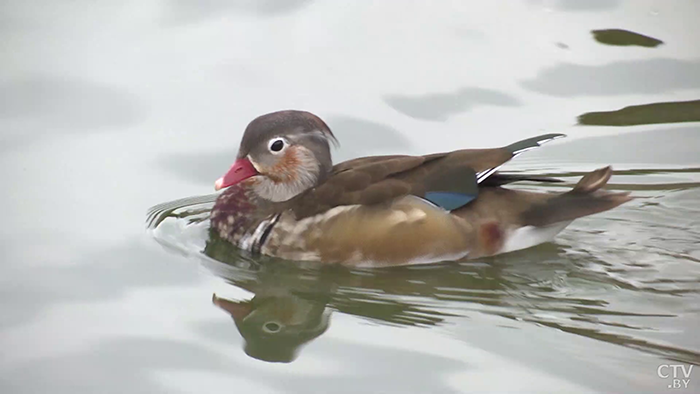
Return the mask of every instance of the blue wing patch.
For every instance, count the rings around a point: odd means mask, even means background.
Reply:
[[[451,211],[461,207],[476,199],[477,195],[466,194],[451,192],[426,192],[424,198],[434,204],[446,210]]]

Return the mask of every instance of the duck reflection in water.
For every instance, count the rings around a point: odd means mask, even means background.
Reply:
[[[295,271],[290,267],[272,262],[260,263],[246,260],[242,255],[239,260],[235,259],[236,253],[230,250],[221,255],[213,254],[211,250],[218,250],[210,240],[204,253],[221,261],[223,256],[227,256],[227,266],[214,268],[214,271],[236,286],[256,294],[250,301],[235,301],[213,295],[212,302],[230,315],[245,342],[244,350],[247,355],[263,361],[288,363],[295,359],[301,346],[323,334],[329,326],[331,289],[327,288],[330,284],[313,275],[298,276],[299,270]],[[224,249],[233,248],[226,243],[217,245]]]
[[[339,266],[313,266],[278,262],[274,259],[252,260],[212,233],[203,253],[219,262],[209,261],[208,268],[235,286],[256,294],[251,300],[237,301],[213,295],[213,303],[230,315],[245,342],[244,350],[247,355],[268,362],[292,362],[297,356],[301,347],[324,333],[329,328],[331,311],[337,311],[389,325],[430,327],[442,323],[450,313],[438,311],[426,299],[439,300],[439,289],[443,289],[442,296],[449,298],[448,288],[462,288],[462,297],[497,290],[503,287],[496,276],[491,275],[497,268],[477,263],[453,264],[357,270]],[[488,271],[487,277],[479,277],[478,271]]]
[[[265,296],[258,293],[252,300],[244,302],[235,301],[213,296],[213,303],[230,314],[234,321],[236,326],[246,343],[244,350],[247,355],[260,360],[272,362],[291,362],[296,358],[298,349],[303,345],[324,333],[328,327],[330,311],[323,302],[314,300],[306,300],[291,293]]]

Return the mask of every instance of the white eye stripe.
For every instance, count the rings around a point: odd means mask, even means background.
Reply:
[[[268,141],[268,149],[271,153],[275,154],[279,154],[281,152],[289,145],[285,138],[280,137],[276,137],[271,139]]]

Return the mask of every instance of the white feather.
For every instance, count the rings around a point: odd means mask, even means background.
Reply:
[[[542,227],[530,226],[523,226],[511,231],[506,235],[506,239],[504,245],[498,253],[505,253],[528,248],[553,240],[555,236],[571,223],[571,221],[565,221]]]

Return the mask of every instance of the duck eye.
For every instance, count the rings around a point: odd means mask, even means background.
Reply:
[[[280,138],[276,138],[276,139],[271,140],[269,144],[269,150],[274,153],[282,151],[285,146],[285,142],[284,140]]]
[[[268,333],[275,333],[281,330],[281,325],[275,322],[268,322],[263,325],[263,331],[264,331]]]

